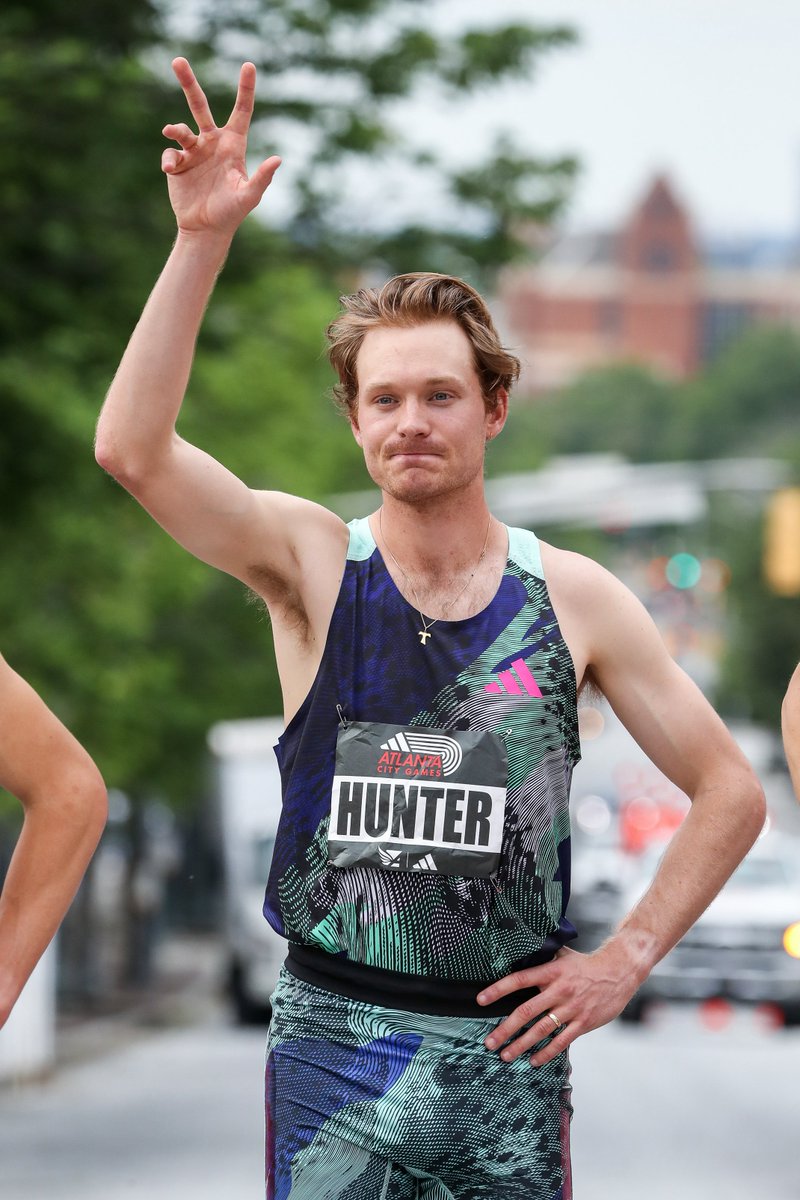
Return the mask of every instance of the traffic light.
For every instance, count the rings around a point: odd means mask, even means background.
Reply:
[[[772,496],[767,507],[764,538],[763,561],[764,576],[770,589],[778,595],[789,597],[800,596],[800,487],[788,487],[776,491]]]

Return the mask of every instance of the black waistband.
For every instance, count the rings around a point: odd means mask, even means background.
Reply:
[[[507,1015],[527,999],[538,994],[537,988],[520,989],[489,1005],[479,1005],[475,997],[491,981],[464,982],[411,975],[357,963],[314,947],[291,944],[285,966],[290,973],[308,983],[352,999],[389,1008],[436,1015],[490,1018]],[[531,966],[551,960],[557,947],[550,946],[514,967]]]

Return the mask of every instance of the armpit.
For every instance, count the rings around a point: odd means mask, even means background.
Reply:
[[[250,590],[256,600],[265,603],[272,617],[276,617],[304,643],[311,641],[311,628],[308,614],[299,591],[295,585],[290,583],[278,572],[262,564],[250,567],[247,573]]]

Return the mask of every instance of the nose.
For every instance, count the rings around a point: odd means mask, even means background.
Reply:
[[[398,435],[405,437],[426,437],[430,430],[430,422],[428,409],[424,402],[415,398],[406,398],[400,407],[397,428]]]

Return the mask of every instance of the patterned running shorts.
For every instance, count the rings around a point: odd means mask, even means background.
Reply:
[[[481,1200],[571,1200],[569,1132],[571,1113],[568,1058],[565,1052],[543,1067],[532,1068],[527,1053],[509,1065],[482,1043],[498,1019],[436,1016],[386,1008],[343,997],[298,979],[284,970],[275,989],[267,1050],[266,1086],[267,1200]]]

